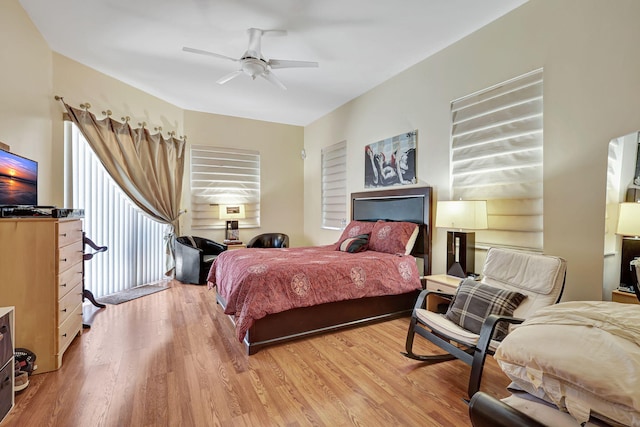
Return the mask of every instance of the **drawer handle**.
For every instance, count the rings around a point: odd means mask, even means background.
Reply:
[[[61,283],[61,287],[66,287],[67,285],[67,283],[63,283],[62,285]]]
[[[67,309],[65,308],[61,310],[61,311],[66,313],[67,311]]]
[[[67,235],[67,233],[61,233],[61,237],[66,237]]]
[[[59,260],[62,262],[67,262],[67,258],[63,258]]]
[[[66,337],[67,335],[67,333],[65,333],[61,335],[63,336],[61,337]]]

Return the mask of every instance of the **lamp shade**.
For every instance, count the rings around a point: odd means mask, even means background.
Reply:
[[[464,229],[488,229],[486,201],[482,200],[459,200],[457,201],[437,201],[436,227]]]
[[[219,205],[219,219],[230,220],[245,219],[245,206],[241,204],[237,204],[235,205]]]
[[[624,236],[640,236],[640,203],[622,203],[619,205],[618,222],[616,234]]]

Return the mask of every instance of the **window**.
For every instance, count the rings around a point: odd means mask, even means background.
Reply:
[[[321,194],[322,200],[321,204],[322,214],[322,228],[331,229],[341,229],[345,227],[347,222],[346,179],[346,140],[322,149],[321,158],[322,189]]]
[[[451,183],[453,200],[487,200],[488,222],[489,230],[476,232],[477,241],[489,245],[509,246],[529,249],[542,250],[543,242],[543,71],[538,70],[480,92],[452,102],[452,122]]]
[[[245,208],[245,219],[240,221],[240,228],[260,227],[260,155],[258,151],[193,145],[191,149],[191,185],[192,229],[224,229],[226,222],[220,218],[218,205],[243,204]]]
[[[165,279],[165,234],[168,227],[152,219],[135,206],[108,174],[77,127],[70,122],[65,122],[65,140],[68,148],[65,152],[65,169],[68,173],[65,188],[65,205],[84,210],[83,230],[96,244],[109,247],[107,251],[85,263],[85,282],[96,298]]]

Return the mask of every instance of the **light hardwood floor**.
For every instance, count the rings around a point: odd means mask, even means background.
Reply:
[[[32,375],[29,387],[16,396],[16,406],[2,426],[340,426],[470,426],[467,407],[462,399],[466,394],[469,368],[459,360],[426,366],[401,356],[409,318],[404,318],[315,337],[265,349],[250,357],[245,355],[244,347],[235,340],[231,323],[215,303],[214,293],[204,286],[184,285],[174,281],[170,289],[119,305],[110,305],[95,316],[92,328],[76,339],[64,356],[62,369],[51,373]],[[507,380],[491,358],[485,370],[482,389],[498,397],[506,396]],[[418,338],[423,351],[431,345]]]

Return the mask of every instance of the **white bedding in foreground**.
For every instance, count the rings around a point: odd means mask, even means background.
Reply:
[[[590,413],[598,414],[623,425],[640,426],[640,305],[625,304],[610,302],[581,301],[557,304],[540,310],[507,336],[497,349],[495,357],[501,367],[513,382],[531,394],[553,403],[563,410],[568,412],[580,423],[588,421]]]

